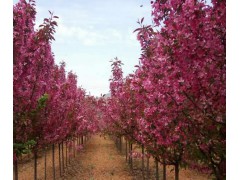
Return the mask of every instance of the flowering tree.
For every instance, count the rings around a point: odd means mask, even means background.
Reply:
[[[135,73],[127,80],[122,80],[119,72],[119,67],[114,67],[118,63],[113,64],[113,74],[119,75],[112,79],[110,86],[112,94],[109,109],[112,124],[114,124],[112,131],[119,134],[123,134],[129,127],[133,127],[133,130],[128,132],[133,138],[144,144],[147,150],[162,163],[174,165],[176,170],[176,179],[178,179],[178,168],[179,164],[192,166],[210,171],[219,179],[224,179],[226,171],[226,146],[226,125],[225,110],[226,104],[225,100],[226,80],[225,60],[226,52],[226,24],[225,15],[226,1],[213,0],[210,5],[201,0],[188,0],[184,1],[180,0],[173,1],[169,0],[157,0],[152,2],[154,26],[143,26],[143,19],[138,23],[142,26],[136,30],[138,39],[142,47],[142,53],[139,66]]]
[[[36,12],[34,6],[34,1],[27,2],[25,1],[21,1],[15,5],[13,11],[13,18],[14,29],[13,37],[14,51],[13,68],[14,78],[13,83],[14,95],[13,93],[14,101],[14,144],[24,143],[29,140],[37,142],[38,136],[39,123],[41,122],[41,109],[44,108],[47,97],[46,93],[48,89],[47,83],[49,82],[54,62],[53,56],[51,50],[50,42],[53,38],[54,28],[57,24],[53,19],[52,13],[50,18],[45,20],[38,31],[34,31],[34,24]]]
[[[98,125],[96,107],[96,102],[94,97],[86,97],[83,89],[77,87],[77,77],[74,73],[70,72],[66,75],[64,62],[59,66],[54,63],[54,56],[51,50],[51,42],[54,38],[55,26],[57,26],[56,17],[50,12],[50,18],[45,18],[43,24],[40,25],[38,30],[34,30],[35,17],[36,13],[34,0],[27,1],[21,0],[13,7],[13,44],[14,48],[13,57],[13,91],[13,109],[14,117],[13,121],[14,137],[14,147],[15,177],[17,180],[17,160],[18,156],[25,153],[29,153],[34,149],[35,159],[35,167],[34,178],[37,179],[37,150],[48,145],[53,144],[53,153],[54,151],[54,143],[59,143],[65,140],[72,140],[80,134],[85,135],[96,132]]]
[[[177,78],[177,82],[173,84],[173,88],[180,91],[173,96],[179,106],[182,101],[185,105],[184,109],[182,105],[181,113],[189,121],[188,125],[190,130],[190,134],[197,134],[190,139],[190,156],[195,157],[210,167],[218,179],[223,179],[225,175],[225,165],[226,161],[225,152],[225,126],[226,128],[225,109],[226,105],[225,98],[226,63],[225,59],[226,55],[226,9],[226,1],[214,1],[211,6],[205,4],[204,1],[174,1],[176,2],[168,1],[163,2],[157,1],[153,3],[153,16],[156,24],[161,23],[166,25],[161,30],[162,33],[157,36],[157,42],[160,42],[155,51],[156,53],[159,52],[159,56],[165,56],[174,66],[174,72],[172,78]]]

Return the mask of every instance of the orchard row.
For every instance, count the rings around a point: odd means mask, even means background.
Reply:
[[[86,94],[84,89],[77,87],[77,77],[74,73],[70,72],[66,74],[64,61],[61,65],[56,65],[54,61],[54,56],[51,50],[51,41],[54,40],[53,34],[57,25],[55,19],[59,18],[50,12],[50,18],[44,20],[43,24],[39,26],[39,30],[34,30],[35,17],[36,13],[34,1],[31,0],[28,2],[21,0],[13,7],[13,42],[14,48],[13,71],[14,75],[13,84],[14,93],[13,96],[14,100],[13,104],[14,112],[13,126],[14,134],[14,160],[16,161],[19,156],[39,149],[55,143],[60,143],[66,140],[81,136],[85,136],[98,130],[97,115],[97,102],[95,98]]]
[[[152,1],[152,15],[155,25],[143,26],[143,18],[139,23],[141,27],[136,30],[138,39],[142,48],[142,52],[139,64],[135,72],[124,78],[122,74],[121,61],[116,58],[112,63],[112,77],[110,80],[111,98],[107,100],[102,99],[103,119],[106,122],[105,131],[118,137],[125,137],[129,142],[138,144],[146,149],[147,154],[152,156],[159,162],[165,166],[170,165],[175,166],[175,176],[177,180],[179,176],[179,166],[184,167],[192,167],[207,173],[211,173],[218,179],[226,179],[226,173],[226,54],[226,2],[221,0],[212,0],[211,4],[207,5],[204,1],[188,0],[184,1],[180,0],[166,0],[162,1]]]

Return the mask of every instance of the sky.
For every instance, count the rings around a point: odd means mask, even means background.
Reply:
[[[86,91],[88,93],[95,96],[100,96],[100,94],[105,94],[109,92],[109,79],[111,76],[111,64],[109,61],[117,57],[124,63],[123,67],[124,77],[131,73],[135,70],[134,66],[138,63],[141,51],[140,45],[136,38],[136,33],[132,32],[137,28],[139,28],[138,19],[144,18],[144,24],[152,24],[150,0],[69,0],[53,0],[49,1],[43,0],[36,0],[36,9],[37,13],[36,18],[36,29],[43,21],[43,19],[49,17],[48,9],[60,18],[57,20],[58,26],[56,29],[55,40],[52,44],[52,50],[55,56],[55,61],[58,65],[61,61],[66,61],[66,69],[68,72],[71,70],[78,75],[78,86],[83,87]],[[14,4],[19,1],[13,0]]]

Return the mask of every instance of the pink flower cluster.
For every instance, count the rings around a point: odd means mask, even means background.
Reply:
[[[76,146],[76,150],[79,151],[83,150],[84,146],[82,145],[78,145],[80,146]]]

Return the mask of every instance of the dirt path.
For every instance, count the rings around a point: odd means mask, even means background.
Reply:
[[[108,137],[104,138],[99,135],[94,135],[84,144],[84,149],[77,153],[75,158],[71,158],[71,162],[66,165],[66,160],[65,163],[65,170],[64,174],[60,178],[60,174],[58,160],[58,152],[56,148],[55,153],[55,163],[56,179],[59,180],[137,180],[142,179],[141,159],[133,159],[133,171],[131,171],[129,166],[125,159],[125,148],[124,146],[125,142],[123,139],[123,148],[122,153],[118,152],[113,140]],[[32,180],[34,176],[33,171],[33,159],[31,158],[27,162],[19,164],[19,180]],[[201,174],[193,170],[187,169],[181,169],[179,179],[188,180],[204,180],[211,179],[207,175]],[[53,179],[52,156],[52,152],[50,148],[47,152],[47,179]],[[44,180],[44,160],[43,156],[38,158],[38,180]],[[149,180],[155,180],[155,164],[153,158],[150,158],[149,164],[150,170],[149,174],[150,174]],[[174,180],[174,171],[171,171],[173,167],[169,166],[171,167],[167,167],[167,179]],[[162,165],[159,169],[160,179],[162,179]],[[134,151],[139,151],[139,147],[134,145],[133,148]],[[146,175],[146,160],[145,162],[145,177]],[[65,153],[65,146],[64,151]]]
[[[70,180],[120,180],[118,179],[125,180],[129,180],[133,178],[129,172],[129,168],[125,162],[125,158],[118,153],[115,146],[113,141],[108,138],[100,137],[100,135],[96,135],[90,138],[85,146],[83,151],[72,161],[70,166],[69,166],[67,171],[62,179]]]

